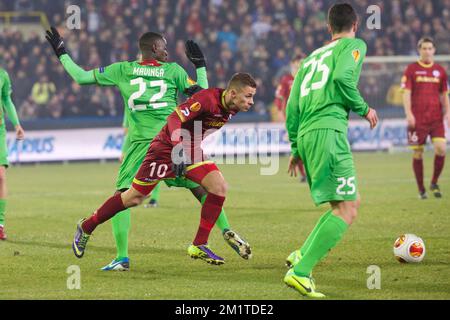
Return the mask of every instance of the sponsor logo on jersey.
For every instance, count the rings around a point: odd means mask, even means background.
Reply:
[[[353,58],[356,63],[358,61],[360,57],[360,52],[358,48],[357,50],[353,50],[352,53]]]
[[[440,81],[440,79],[439,78],[424,76],[417,76],[416,78],[416,82],[419,83],[439,83]]]
[[[415,74],[427,74],[427,71],[415,71]]]
[[[225,122],[221,121],[209,121],[211,122],[207,122],[206,125],[210,127],[221,127],[225,125]]]
[[[193,112],[198,112],[201,108],[201,104],[199,102],[195,102],[195,103],[191,105],[189,109]]]
[[[105,71],[105,67],[100,67],[99,69],[99,73],[104,73]]]

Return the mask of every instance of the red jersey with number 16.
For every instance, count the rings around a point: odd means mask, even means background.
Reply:
[[[403,76],[401,85],[403,89],[411,90],[411,108],[416,120],[417,124],[429,124],[435,122],[443,122],[443,112],[440,100],[440,95],[448,90],[447,83],[447,75],[445,69],[441,66],[435,63],[429,64],[428,65],[418,61],[418,62],[410,64],[405,71]]]

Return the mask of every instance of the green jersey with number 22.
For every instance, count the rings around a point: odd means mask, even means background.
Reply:
[[[94,74],[97,84],[105,86],[115,86],[119,88],[121,94],[126,107],[125,110],[128,121],[129,128],[130,142],[141,142],[152,140],[161,129],[165,123],[168,116],[173,112],[177,105],[178,91],[183,91],[196,83],[189,78],[185,70],[176,63],[167,63],[156,61],[141,63],[137,61],[132,62],[118,62],[106,67],[102,67],[94,70]]]

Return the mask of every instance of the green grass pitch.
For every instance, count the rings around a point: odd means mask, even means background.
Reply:
[[[110,223],[100,226],[91,238],[84,259],[76,259],[72,252],[71,243],[77,221],[97,208],[113,191],[118,163],[95,163],[56,165],[18,166],[8,169],[9,200],[7,214],[6,229],[9,239],[0,243],[0,258],[2,269],[0,279],[0,299],[303,299],[298,293],[286,287],[282,281],[285,272],[284,259],[294,249],[299,247],[327,206],[316,208],[311,201],[308,188],[286,174],[287,158],[280,158],[280,172],[273,176],[261,176],[257,165],[220,165],[230,187],[226,208],[231,225],[251,243],[254,252],[253,259],[246,261],[237,256],[224,242],[217,228],[213,229],[209,244],[227,260],[224,266],[214,266],[189,258],[186,251],[188,244],[193,240],[199,220],[200,207],[187,190],[162,188],[161,207],[156,209],[133,208],[130,242],[131,272],[103,272],[98,269],[114,258],[115,253]],[[418,200],[411,167],[410,154],[356,153],[355,158],[362,201],[359,217],[339,245],[315,268],[314,273],[318,289],[330,299],[450,299],[450,186],[449,169],[445,168],[440,183],[445,198],[439,200],[432,197],[425,201]],[[424,261],[419,264],[400,264],[393,258],[392,247],[395,238],[403,233],[415,233],[425,240],[427,252]],[[78,264],[81,271],[81,290],[68,290],[67,285],[67,267]],[[381,269],[381,290],[368,290],[367,285],[367,267],[375,264]],[[433,156],[428,152],[425,162],[426,184],[429,185]]]

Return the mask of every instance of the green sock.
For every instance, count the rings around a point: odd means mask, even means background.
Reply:
[[[320,217],[316,225],[304,243],[300,250],[302,256],[304,256],[310,246],[312,241],[317,233],[317,232],[323,223],[323,222],[327,220],[332,213],[332,210],[330,209],[324,214]]]
[[[130,209],[125,209],[127,210],[122,211],[117,214],[111,219],[113,231],[113,234],[115,239],[117,251],[117,255],[116,259],[120,259],[123,258],[128,257],[128,236],[130,228],[131,220]]]
[[[160,196],[160,188],[161,184],[159,182],[152,191],[150,196],[150,200],[153,200],[159,202]]]
[[[6,200],[4,199],[0,199],[0,225],[4,225],[4,220],[6,204]]]
[[[321,259],[325,257],[330,250],[339,242],[348,228],[348,224],[341,218],[332,214],[322,223],[322,224],[318,230],[309,247],[305,254],[302,258],[301,262],[295,265],[294,270],[295,273],[300,276],[309,276],[315,266]]]
[[[222,210],[216,222],[216,225],[223,233],[225,229],[230,229],[230,226],[224,209],[222,207]],[[207,195],[204,195],[201,200],[201,204],[203,205],[206,199]]]

